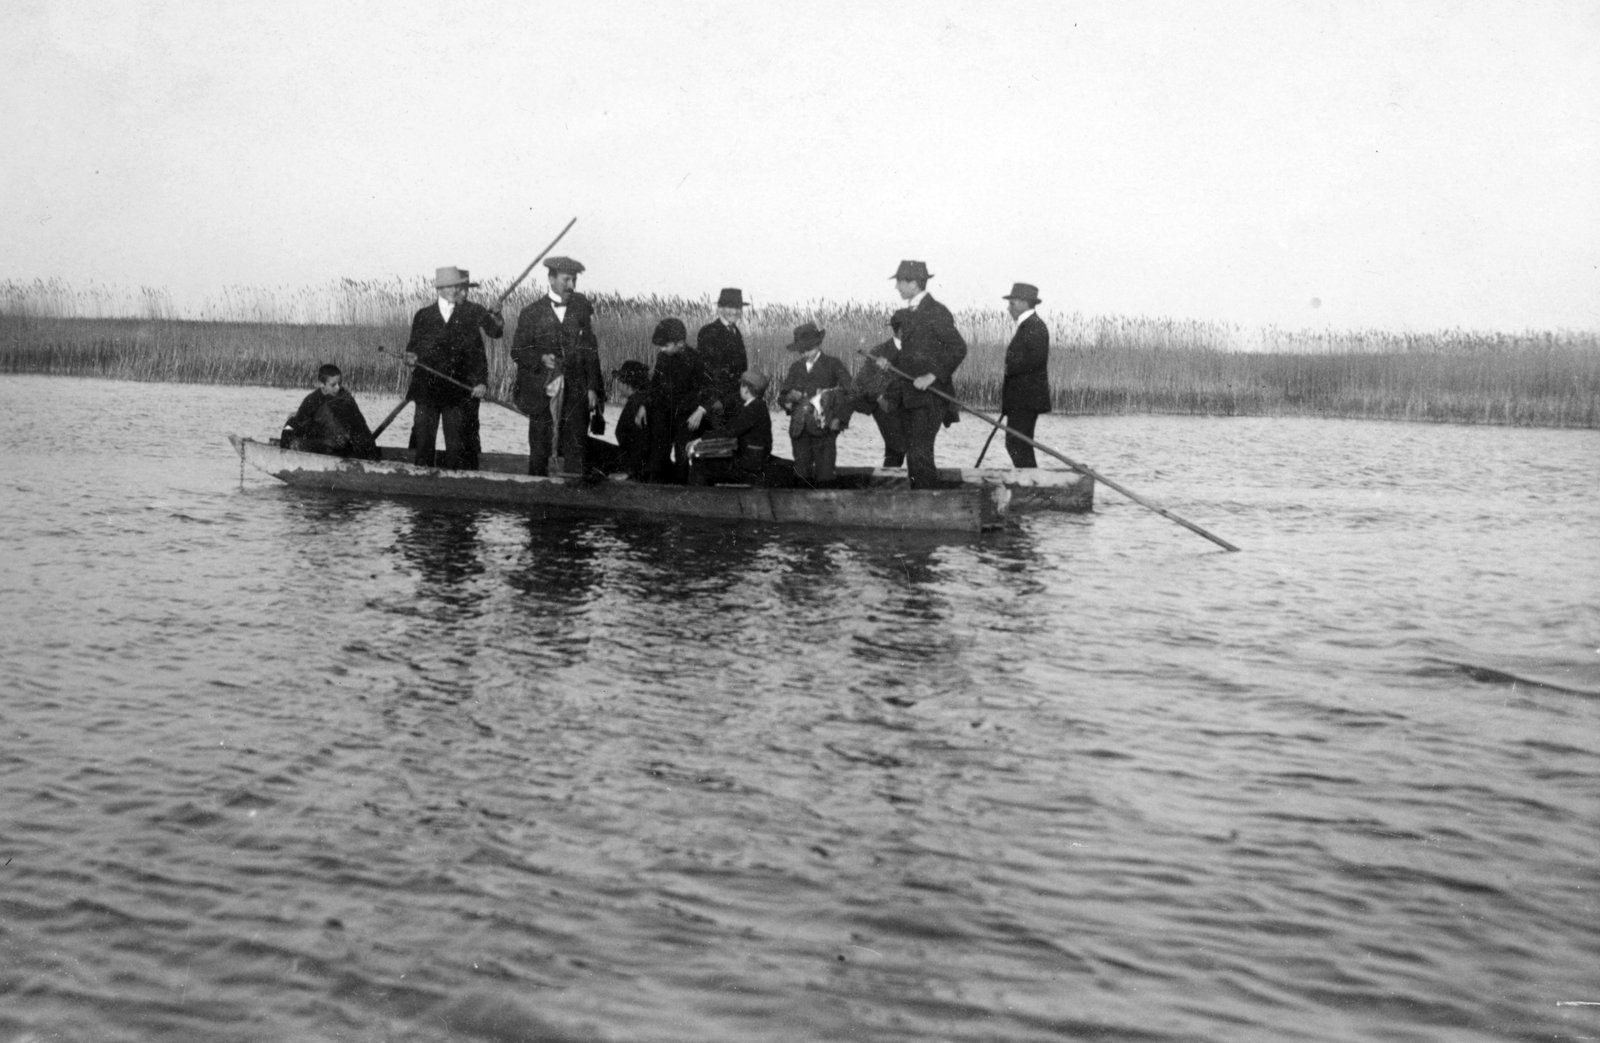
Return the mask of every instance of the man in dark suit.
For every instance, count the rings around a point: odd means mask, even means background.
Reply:
[[[529,417],[529,475],[547,476],[552,453],[560,456],[565,473],[584,474],[590,416],[604,406],[605,388],[592,321],[594,312],[589,300],[575,289],[577,276],[585,270],[582,264],[565,256],[545,260],[549,292],[520,311],[510,354],[518,369],[513,399]]]
[[[888,397],[901,414],[906,443],[906,463],[912,489],[937,489],[939,485],[934,449],[938,431],[959,419],[957,410],[933,390],[954,396],[952,376],[967,355],[967,345],[956,328],[950,310],[927,294],[926,285],[931,275],[922,261],[902,261],[893,277],[897,291],[906,304],[898,350],[886,350],[878,364],[886,368],[891,364],[908,376],[895,378]]]
[[[407,363],[425,365],[460,383],[454,383],[418,368],[413,370],[408,397],[416,404],[411,439],[414,464],[469,470],[478,469],[477,410],[487,390],[488,364],[483,335],[495,340],[503,336],[504,326],[500,311],[491,311],[467,299],[470,288],[479,285],[470,281],[468,271],[451,266],[437,269],[434,284],[439,299],[415,313],[405,355]],[[441,461],[435,452],[436,436],[442,424],[446,449]]]
[[[1033,437],[1038,416],[1051,410],[1051,399],[1048,381],[1049,329],[1035,310],[1040,301],[1036,286],[1016,282],[1007,296],[1008,310],[1015,323],[1015,333],[1006,350],[1001,409],[1007,426],[1029,438]],[[1034,446],[1008,433],[1004,442],[1015,469],[1037,467]]]
[[[745,305],[739,288],[723,288],[717,301],[718,318],[699,329],[695,344],[707,381],[707,392],[712,424],[727,423],[741,410],[740,380],[748,368],[747,350],[738,323]]]

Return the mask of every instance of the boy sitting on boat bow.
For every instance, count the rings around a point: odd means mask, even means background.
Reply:
[[[334,364],[323,364],[318,371],[318,387],[303,400],[297,412],[288,419],[280,438],[280,444],[287,449],[364,459],[378,459],[380,455],[373,436],[352,394],[342,386],[342,373]]]

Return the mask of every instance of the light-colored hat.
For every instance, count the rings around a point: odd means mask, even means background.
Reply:
[[[469,274],[467,270],[458,268],[454,266],[436,268],[436,274],[433,284],[435,288],[444,288],[464,285],[470,287],[474,287],[481,284],[469,281]]]

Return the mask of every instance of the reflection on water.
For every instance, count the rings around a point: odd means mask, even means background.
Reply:
[[[1301,421],[1043,418],[1040,434],[1247,548],[1232,556],[1109,494],[1089,517],[1036,517],[1016,533],[953,539],[524,513],[462,504],[306,495],[239,473],[217,430],[268,430],[288,407],[273,390],[139,387],[148,407],[132,459],[105,454],[126,384],[0,379],[7,498],[0,502],[0,872],[0,1040],[994,1040],[1474,1040],[1600,1036],[1585,999],[1600,937],[1589,911],[1600,765],[1600,567],[1591,434]],[[1540,495],[1517,485],[1536,466]]]

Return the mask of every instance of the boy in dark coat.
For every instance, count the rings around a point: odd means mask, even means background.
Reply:
[[[650,436],[648,480],[661,483],[685,484],[689,472],[685,445],[699,428],[707,413],[705,401],[707,381],[698,356],[687,349],[687,330],[681,320],[670,318],[659,321],[651,341],[659,350],[649,384],[646,410]]]
[[[837,436],[848,420],[852,376],[842,360],[820,351],[826,332],[809,321],[796,328],[788,350],[802,354],[791,366],[778,395],[780,403],[790,415],[790,433],[796,478],[805,484],[824,485],[834,481]]]
[[[1038,416],[1051,410],[1051,401],[1048,381],[1049,329],[1035,310],[1040,301],[1036,286],[1016,282],[1005,299],[1015,324],[1015,333],[1006,351],[1001,410],[1007,426],[1028,437],[1033,437]],[[1033,445],[1007,433],[1006,448],[1015,468],[1033,468],[1037,466]]]
[[[325,364],[317,371],[318,387],[305,398],[296,413],[288,419],[280,439],[282,447],[295,450],[366,459],[377,459],[379,455],[374,438],[352,394],[342,386],[342,373],[336,365]]]
[[[724,458],[696,458],[691,469],[690,484],[714,484],[727,482],[757,485],[765,484],[773,443],[770,413],[765,399],[769,381],[762,373],[748,371],[741,376],[739,384],[741,407],[724,422],[706,432],[704,439],[731,439],[735,442],[731,455]]]
[[[650,371],[643,363],[629,359],[612,373],[619,391],[626,398],[614,428],[616,445],[597,439],[591,439],[589,448],[596,465],[606,473],[622,473],[635,480],[645,480],[650,462],[650,438],[648,406]]]

